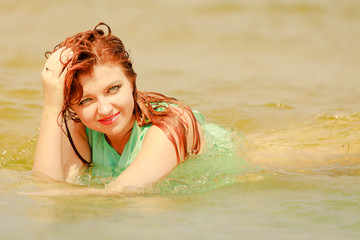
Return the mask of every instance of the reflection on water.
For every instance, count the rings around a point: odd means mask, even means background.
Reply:
[[[1,33],[0,46],[0,157],[1,239],[29,238],[34,239],[48,238],[52,239],[96,237],[109,238],[137,238],[208,239],[232,238],[263,239],[267,237],[285,239],[304,239],[315,236],[319,239],[358,239],[360,232],[359,206],[360,116],[359,104],[360,48],[360,2],[353,0],[319,0],[207,1],[84,1],[44,1],[0,1]],[[42,107],[42,93],[39,75],[44,63],[44,53],[69,35],[95,26],[100,21],[104,21],[123,39],[134,60],[140,89],[155,91],[176,97],[204,114],[208,122],[215,122],[244,137],[239,140],[240,154],[235,156],[220,152],[191,159],[162,181],[151,191],[137,195],[113,197],[28,197],[17,193],[52,188],[72,188],[66,184],[35,179],[30,174]]]

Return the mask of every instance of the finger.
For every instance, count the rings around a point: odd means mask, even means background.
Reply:
[[[51,72],[55,75],[60,76],[64,69],[64,65],[65,67],[71,59],[73,55],[73,53],[71,49],[69,48],[67,49],[66,50],[64,46],[53,53],[49,58],[45,64],[44,70],[48,72]]]
[[[55,62],[53,66],[55,73],[57,73],[59,77],[64,70],[65,66],[69,61],[67,57],[68,53],[69,53],[70,49],[66,49],[62,48],[58,50],[60,50],[58,55],[56,55],[56,57]]]
[[[61,59],[63,63],[68,63],[70,61],[74,54],[71,48],[67,48],[67,49],[62,51],[61,55]]]
[[[63,67],[63,69],[59,76],[59,79],[65,79],[65,76],[68,71],[69,70],[65,67]]]
[[[45,63],[44,67],[42,72],[43,76],[59,76],[60,74],[60,72],[58,71],[62,70],[63,67],[60,61],[60,55],[63,49],[64,48],[60,48],[51,55],[50,56]]]
[[[61,62],[63,65],[63,67],[60,74],[61,76],[66,74],[67,70],[68,63],[70,62],[74,54],[72,50],[69,48],[65,50],[61,53],[60,59],[61,57]]]
[[[52,53],[49,57],[45,63],[44,70],[46,67],[50,68],[50,66],[54,66],[59,59],[61,52],[66,48],[62,47],[64,48],[61,48]]]

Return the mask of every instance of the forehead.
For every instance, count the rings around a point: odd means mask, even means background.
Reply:
[[[106,64],[108,65],[99,65],[95,66],[92,72],[87,74],[81,74],[79,77],[79,81],[83,89],[84,93],[89,92],[107,87],[113,83],[116,82],[126,83],[130,84],[129,80],[126,76],[123,69],[119,66],[115,65],[110,65]]]

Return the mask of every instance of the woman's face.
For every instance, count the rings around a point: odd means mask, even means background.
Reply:
[[[87,127],[96,131],[104,133],[108,136],[116,136],[123,137],[132,127],[134,123],[134,118],[133,114],[134,106],[133,93],[133,88],[130,82],[124,73],[121,67],[114,65],[106,65],[95,66],[93,73],[89,74],[80,75],[79,79],[83,89],[83,95],[79,104],[73,105],[72,109],[74,110],[83,124]]]

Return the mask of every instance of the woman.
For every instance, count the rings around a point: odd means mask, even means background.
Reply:
[[[127,188],[144,187],[164,177],[191,154],[198,154],[204,151],[205,145],[203,129],[201,125],[204,121],[202,115],[176,100],[157,93],[138,91],[136,85],[136,74],[133,69],[129,56],[121,40],[112,34],[110,27],[103,23],[99,23],[94,30],[80,33],[68,38],[55,47],[53,51],[47,53],[48,59],[41,74],[44,93],[44,105],[33,168],[34,172],[56,180],[72,182],[75,178],[88,168],[94,176],[111,177],[115,179],[106,187],[120,193]],[[98,28],[102,26],[108,27],[108,35]]]

